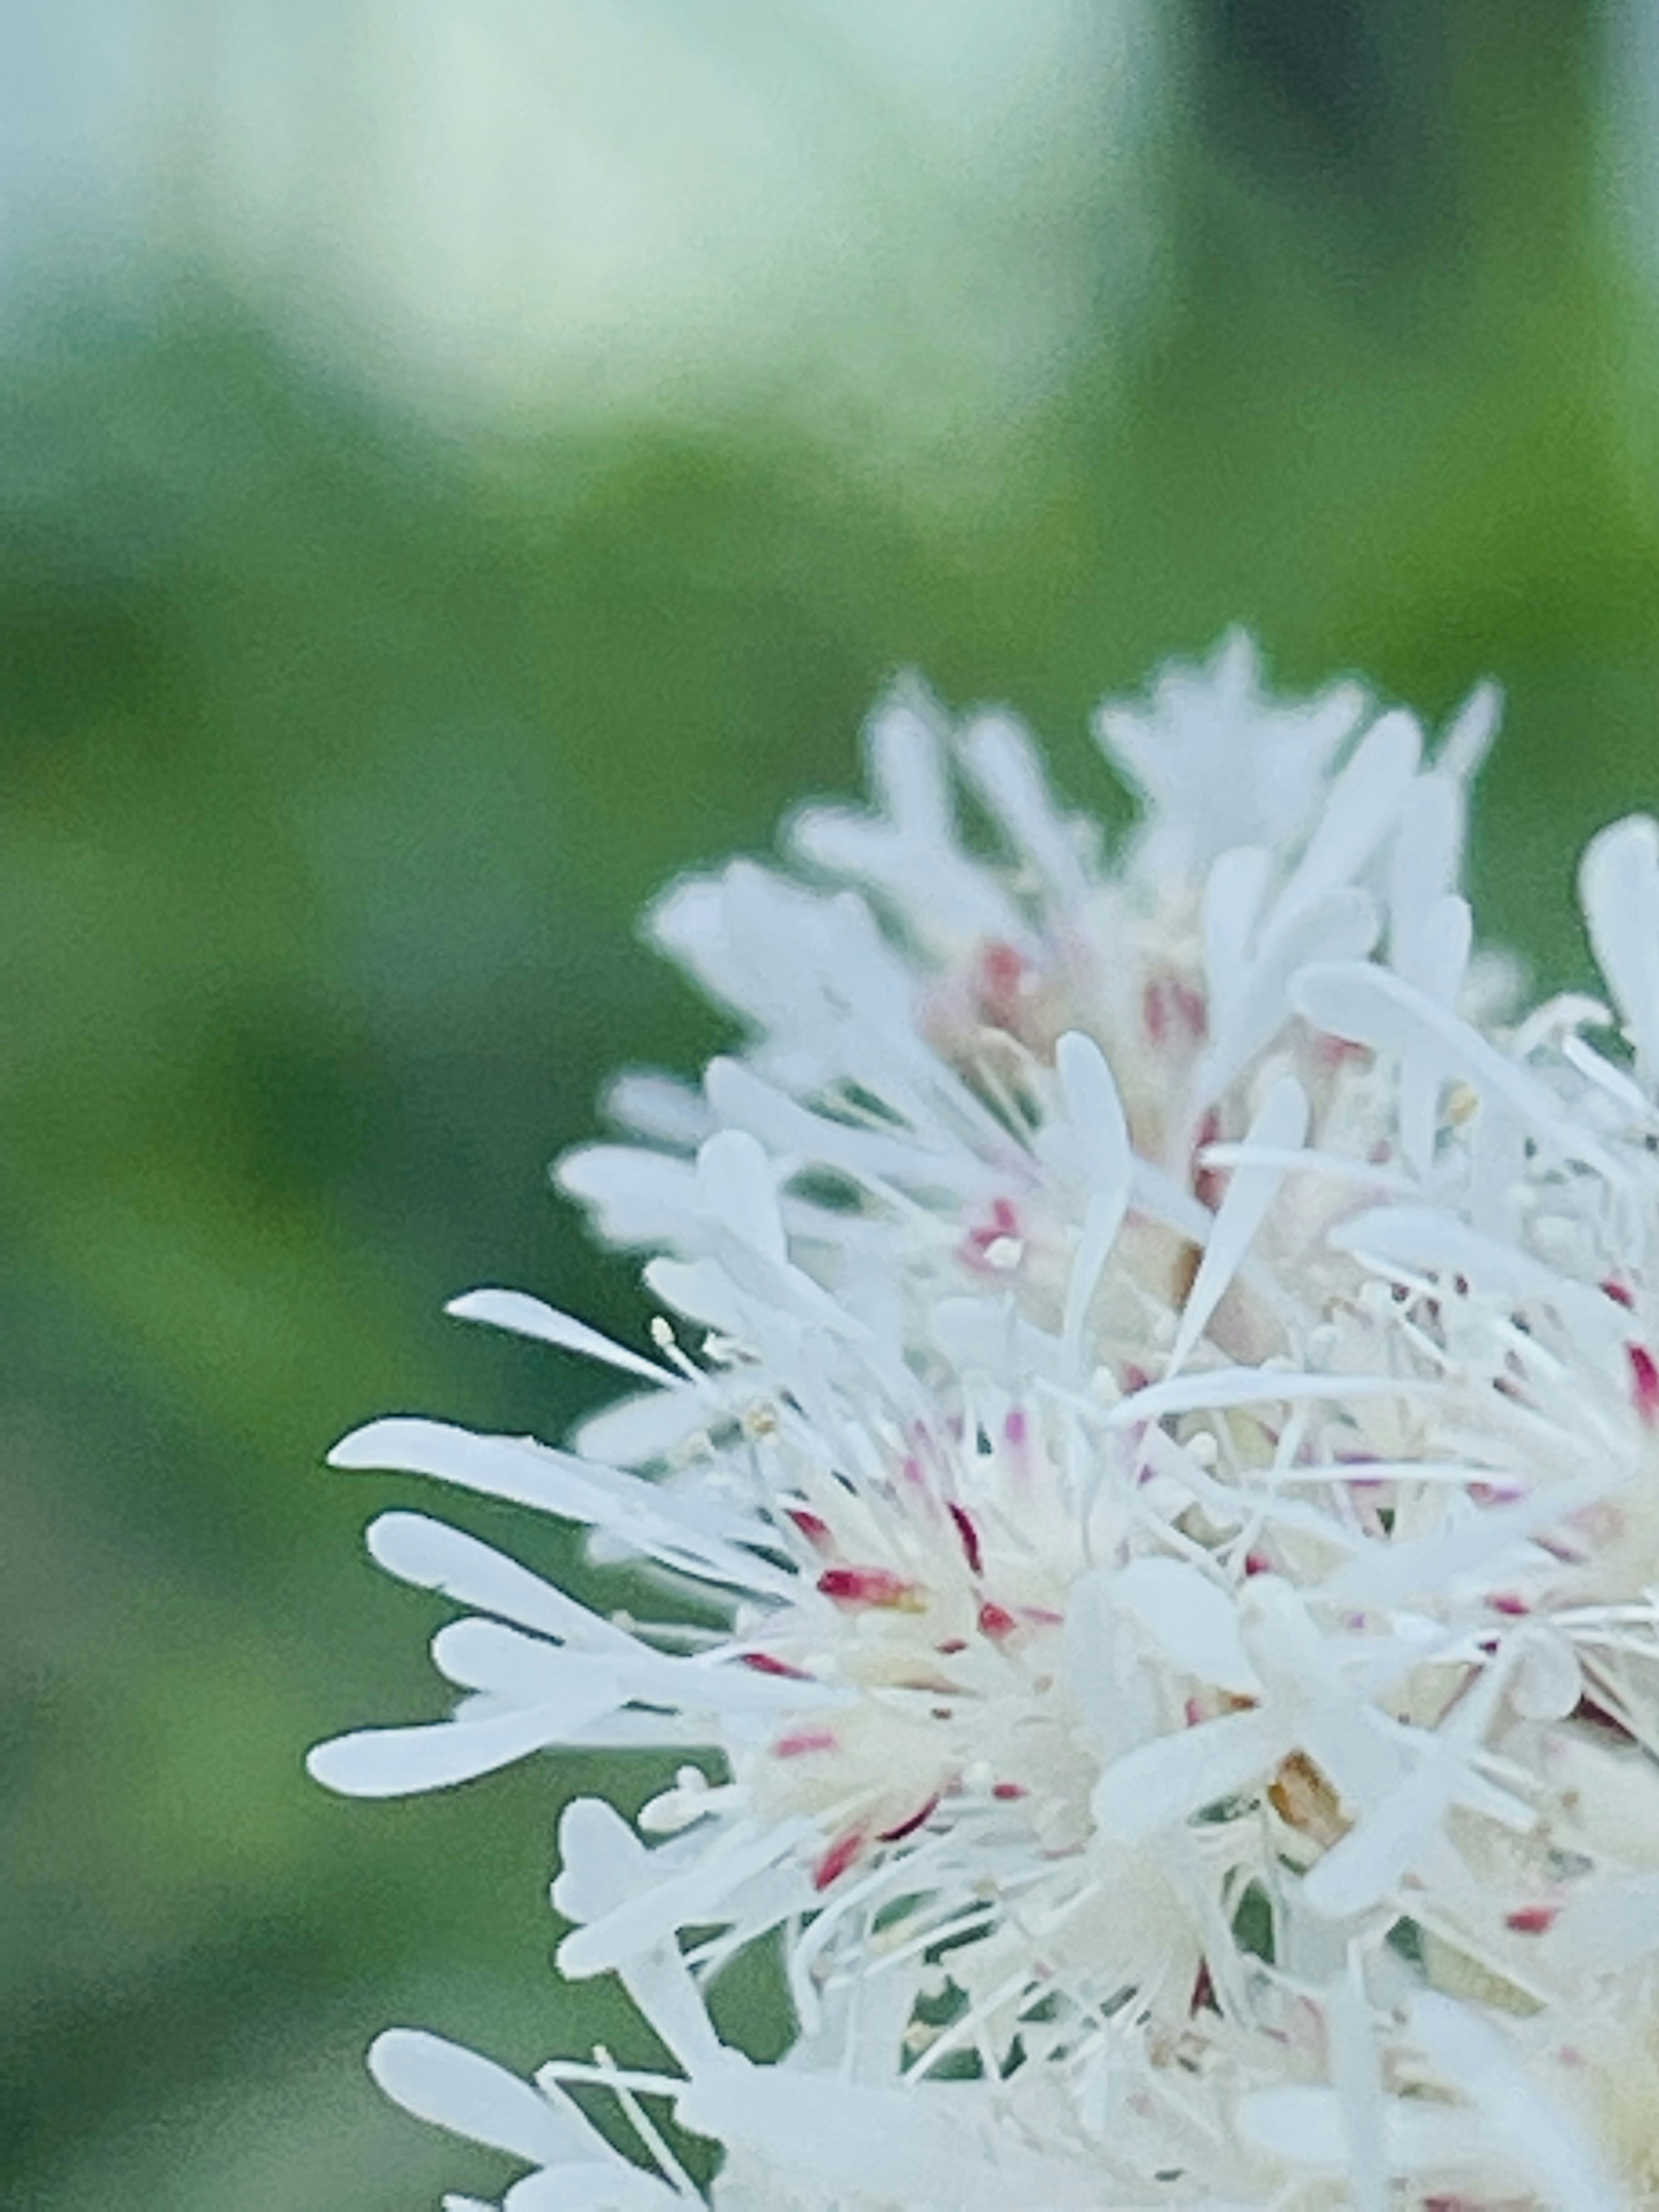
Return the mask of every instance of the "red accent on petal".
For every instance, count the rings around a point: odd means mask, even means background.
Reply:
[[[925,1599],[920,1586],[883,1567],[838,1567],[827,1570],[817,1577],[817,1589],[836,1604],[848,1609],[876,1608],[916,1612],[925,1609]]]
[[[1211,1108],[1202,1118],[1194,1136],[1192,1152],[1193,1167],[1192,1185],[1194,1195],[1212,1212],[1219,1207],[1230,1181],[1230,1171],[1200,1164],[1200,1153],[1218,1140],[1221,1132],[1219,1115]]]
[[[1028,1793],[1024,1786],[1011,1781],[1004,1781],[994,1784],[991,1792],[993,1798],[1000,1802],[1008,1802],[1024,1798]]]
[[[959,1537],[971,1573],[977,1577],[982,1571],[982,1550],[977,1529],[971,1517],[964,1509],[954,1503],[948,1503],[947,1510]]]
[[[1629,1287],[1614,1279],[1609,1279],[1603,1281],[1601,1287],[1604,1294],[1627,1310],[1633,1310],[1635,1304],[1634,1294]]]
[[[940,1794],[935,1793],[926,1801],[916,1812],[894,1827],[877,1832],[877,1841],[886,1843],[900,1840],[921,1828],[937,1808],[940,1801]]]
[[[1541,1935],[1548,1930],[1559,1915],[1559,1907],[1553,1905],[1540,1904],[1518,1908],[1505,1915],[1505,1925],[1513,1931],[1530,1935]]]
[[[938,1652],[944,1656],[957,1656],[969,1648],[968,1639],[961,1638],[951,1638],[940,1642],[935,1647]]]
[[[1143,1018],[1148,1039],[1157,1048],[1172,1037],[1188,1046],[1202,1041],[1207,1031],[1207,1005],[1202,994],[1178,977],[1162,977],[1149,982],[1143,992]]]
[[[752,1670],[764,1674],[797,1680],[812,1680],[807,1671],[770,1653],[763,1651],[751,1651],[741,1654],[741,1662]]]
[[[862,1829],[854,1829],[845,1832],[830,1845],[812,1872],[813,1887],[820,1892],[829,1887],[860,1857],[865,1847],[866,1835]]]
[[[1018,948],[1005,940],[991,939],[981,950],[975,988],[981,1011],[994,1025],[1012,1030],[1016,1025],[1019,1012],[1018,1002],[1024,994],[1031,971],[1030,963]]]
[[[984,1267],[992,1247],[1006,1240],[1019,1242],[1021,1235],[1020,1217],[1012,1201],[1001,1196],[993,1202],[988,1219],[969,1230],[960,1253],[969,1265]]]
[[[1003,1607],[988,1600],[979,1607],[978,1624],[981,1633],[995,1641],[1002,1642],[1015,1633],[1018,1625],[1014,1616]]]
[[[1644,1423],[1650,1426],[1659,1425],[1659,1366],[1651,1352],[1644,1346],[1632,1344],[1627,1347],[1637,1407]]]
[[[1488,1602],[1492,1608],[1509,1617],[1519,1618],[1528,1616],[1532,1609],[1529,1602],[1516,1593],[1499,1592],[1490,1596]]]
[[[832,1751],[836,1748],[837,1740],[831,1731],[822,1729],[800,1731],[780,1739],[774,1747],[775,1755],[781,1759],[789,1759],[816,1753]]]
[[[820,1516],[805,1508],[787,1507],[785,1510],[786,1516],[800,1534],[817,1550],[827,1551],[834,1548],[834,1538],[829,1525]]]

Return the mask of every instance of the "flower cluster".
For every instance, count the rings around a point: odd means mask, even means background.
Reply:
[[[745,862],[670,891],[653,933],[744,1026],[696,1089],[635,1076],[611,1094],[627,1140],[578,1152],[560,1173],[610,1241],[645,1253],[654,1352],[635,1352],[517,1292],[474,1291],[452,1310],[612,1365],[637,1387],[560,1449],[408,1419],[379,1421],[337,1447],[336,1464],[420,1473],[587,1528],[602,1558],[635,1564],[658,1619],[609,1618],[443,1522],[398,1510],[370,1528],[377,1562],[465,1609],[433,1642],[439,1671],[467,1694],[447,1720],[347,1735],[313,1754],[322,1781],[371,1796],[450,1785],[549,1747],[660,1747],[679,1763],[633,1829],[599,1800],[576,1801],[561,1825],[562,1972],[618,1975],[672,2061],[659,2071],[554,2058],[531,2084],[424,2033],[389,2032],[370,2062],[386,2091],[418,2114],[527,2160],[508,2212],[708,2202],[681,2163],[687,2134],[719,2142],[718,2212],[963,2212],[980,2207],[1617,2208],[1659,2188],[1659,832],[1639,819],[1604,832],[1584,860],[1584,911],[1613,1006],[1573,996],[1522,1012],[1506,963],[1477,950],[1460,884],[1467,791],[1498,718],[1482,688],[1436,744],[1352,683],[1293,704],[1271,700],[1239,636],[1098,719],[1104,750],[1144,795],[1142,825],[1119,853],[1055,805],[1026,732],[997,714],[953,730],[920,690],[900,689],[870,722],[873,811],[809,807],[791,828],[796,875]],[[783,2062],[759,2066],[717,2036],[703,1991],[738,1952],[775,1943],[799,2033]],[[585,2113],[600,2087],[632,2133],[628,2154]]]

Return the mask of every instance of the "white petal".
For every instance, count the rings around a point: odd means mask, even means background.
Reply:
[[[1133,1844],[1152,1838],[1158,1830],[1179,1826],[1201,1810],[1267,1778],[1289,1747],[1282,1719],[1263,1710],[1226,1715],[1135,1747],[1108,1767],[1094,1788],[1092,1805],[1097,1828],[1108,1839]]]
[[[1498,2143],[1555,2212],[1620,2212],[1626,2199],[1603,2167],[1596,2146],[1556,2112],[1535,2081],[1525,2072],[1498,2028],[1468,2008],[1436,1993],[1425,1993],[1414,1999],[1409,2011],[1409,2030],[1431,2062],[1479,2108],[1489,2140]]]
[[[1490,749],[1498,726],[1504,702],[1503,687],[1489,678],[1478,684],[1455,714],[1443,738],[1436,764],[1440,773],[1466,783],[1478,773]]]
[[[546,1342],[666,1387],[683,1387],[680,1377],[576,1319],[551,1308],[532,1297],[513,1291],[479,1289],[453,1299],[444,1309],[450,1316],[474,1321]]]
[[[1659,1073],[1659,825],[1646,817],[1633,817],[1603,830],[1589,842],[1580,870],[1581,894],[1594,949],[1650,1078]]]
[[[1195,1346],[1244,1260],[1284,1180],[1283,1170],[1270,1165],[1242,1165],[1235,1171],[1223,1199],[1186,1304],[1168,1365],[1170,1374],[1179,1370]],[[1302,1143],[1308,1124],[1308,1100],[1299,1084],[1286,1075],[1274,1085],[1245,1138],[1245,1146],[1292,1149]]]
[[[405,2109],[427,2122],[541,2166],[553,2166],[574,2154],[590,2154],[596,2137],[574,2109],[557,2110],[535,2088],[488,2059],[434,2035],[418,2030],[391,2029],[380,2035],[368,2052],[369,2070],[384,2093]]]
[[[1601,1292],[1573,1281],[1507,1243],[1472,1231],[1451,1214],[1410,1205],[1377,1207],[1336,1225],[1328,1237],[1334,1249],[1432,1275],[1463,1277],[1478,1293],[1518,1298],[1557,1312],[1582,1340],[1600,1352],[1616,1347],[1624,1336],[1620,1308]]]
[[[558,1188],[591,1209],[606,1241],[627,1248],[671,1241],[695,1215],[695,1175],[691,1162],[639,1146],[607,1144],[580,1146],[559,1159],[554,1176]]]
[[[571,1443],[580,1457],[621,1468],[645,1468],[668,1458],[709,1421],[711,1409],[690,1389],[673,1394],[654,1389],[625,1396],[581,1421],[572,1432]]]
[[[1411,1776],[1336,1843],[1303,1879],[1299,1894],[1310,1910],[1333,1921],[1367,1911],[1392,1894],[1431,1841],[1454,1802],[1464,1794],[1472,1760],[1503,1683],[1499,1668],[1489,1668],[1471,1688]]]
[[[694,1088],[680,1079],[653,1073],[633,1072],[618,1076],[607,1086],[603,1103],[611,1120],[635,1137],[691,1152],[712,1131],[704,1102]]]
[[[1589,1133],[1562,1114],[1547,1090],[1450,1012],[1381,969],[1348,960],[1308,967],[1297,977],[1291,996],[1304,1015],[1317,1027],[1381,1051],[1405,1055],[1427,1048],[1446,1073],[1463,1075],[1479,1090],[1500,1101],[1556,1153],[1594,1167],[1616,1182],[1623,1180],[1616,1164]]]
[[[1237,995],[1215,1025],[1194,1083],[1201,1100],[1216,1097],[1283,1027],[1292,1008],[1291,981],[1312,962],[1336,957],[1358,958],[1370,951],[1377,935],[1378,920],[1375,901],[1360,888],[1345,888],[1285,916],[1277,908],[1261,932],[1258,954],[1245,969]]]
[[[574,1979],[623,1968],[628,1961],[662,1949],[680,1929],[726,1921],[728,1902],[756,1877],[797,1852],[817,1832],[813,1821],[803,1817],[778,1823],[758,1833],[735,1832],[708,1840],[700,1836],[682,1838],[702,1853],[689,1863],[678,1857],[672,1844],[647,1855],[650,1880],[641,1881],[637,1863],[630,1859],[617,1869],[617,1900],[567,1936],[557,1952],[559,1972]],[[552,1892],[556,1909],[574,1918],[574,1905],[597,1903],[591,1864],[578,1859],[578,1884],[573,1891],[562,1874]],[[813,1895],[803,1872],[794,1909],[805,1909]]]
[[[435,1633],[430,1645],[434,1665],[449,1681],[514,1704],[567,1715],[562,1727],[579,1727],[626,1699],[617,1656],[577,1653],[492,1620],[469,1619],[448,1624]]]
[[[1282,1402],[1323,1401],[1382,1395],[1407,1399],[1428,1394],[1431,1386],[1405,1378],[1375,1374],[1340,1375],[1315,1374],[1270,1368],[1235,1367],[1185,1374],[1148,1386],[1121,1399],[1105,1417],[1109,1426],[1118,1430],[1161,1419],[1167,1414]]]
[[[1366,735],[1334,783],[1305,854],[1275,909],[1274,927],[1282,927],[1289,917],[1350,883],[1385,836],[1412,786],[1421,756],[1421,733],[1411,715],[1397,709],[1381,717]]]
[[[1182,1672],[1240,1695],[1259,1695],[1262,1685],[1243,1648],[1236,1606],[1227,1593],[1196,1567],[1172,1559],[1150,1557],[1133,1561],[1109,1578],[1113,1598],[1140,1622],[1169,1663]]]
[[[1211,867],[1205,883],[1202,915],[1206,973],[1214,1008],[1231,1015],[1249,973],[1251,942],[1272,870],[1272,855],[1264,847],[1239,847],[1222,854]]]
[[[1070,827],[1054,805],[1028,731],[1006,714],[990,714],[976,717],[959,739],[960,751],[971,781],[1054,900],[1066,908],[1080,905],[1087,893],[1087,880]]]
[[[720,1223],[763,1258],[781,1267],[787,1259],[787,1243],[779,1212],[774,1173],[759,1144],[745,1132],[732,1129],[715,1135],[701,1146],[697,1158],[697,1187],[700,1208],[710,1220]]]
[[[342,1795],[373,1798],[394,1797],[449,1787],[495,1771],[558,1740],[562,1717],[532,1710],[405,1728],[376,1729],[353,1733],[316,1747],[307,1758],[307,1770],[315,1780]]]
[[[753,2068],[732,2054],[726,2064],[703,2070],[679,2101],[680,2117],[692,2130],[747,2147],[775,2166],[781,2181],[795,2172],[810,2174],[828,2201],[904,2206],[918,2212],[1010,2212],[1010,2207],[1042,2208],[1042,2212],[1096,2212],[1102,2203],[1098,2178],[1085,2165],[1054,2160],[999,2135],[973,2085],[929,2084],[908,2092],[782,2068]]]
[[[564,1519],[600,1528],[627,1545],[710,1579],[757,1588],[787,1588],[792,1579],[732,1548],[728,1538],[743,1531],[743,1522],[696,1498],[664,1495],[640,1480],[525,1440],[481,1435],[448,1425],[412,1418],[391,1418],[373,1423],[343,1439],[329,1455],[331,1465],[353,1469],[380,1468],[429,1475],[464,1488],[524,1504]]]
[[[1578,1656],[1566,1638],[1541,1626],[1516,1639],[1524,1652],[1510,1690],[1516,1710],[1527,1718],[1543,1721],[1564,1719],[1576,1710],[1583,1693],[1584,1685]]]
[[[377,1517],[368,1530],[368,1548],[383,1570],[413,1586],[437,1590],[462,1604],[552,1637],[602,1648],[629,1649],[631,1640],[613,1624],[515,1562],[469,1534],[422,1514],[392,1510]]]

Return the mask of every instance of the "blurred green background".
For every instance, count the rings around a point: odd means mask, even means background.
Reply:
[[[545,1890],[557,1802],[595,1775],[544,1767],[407,1806],[343,1806],[304,1783],[303,1747],[356,1721],[438,1711],[420,1639],[440,1610],[371,1573],[357,1534],[368,1512],[419,1486],[320,1470],[333,1437],[383,1409],[559,1433],[592,1385],[569,1365],[441,1321],[442,1298],[480,1281],[523,1285],[634,1335],[643,1314],[628,1267],[596,1259],[543,1181],[618,1064],[694,1065],[716,1026],[634,937],[640,903],[678,869],[764,844],[795,797],[854,781],[859,718],[891,672],[916,664],[951,702],[1006,699],[1037,721],[1072,798],[1117,808],[1083,732],[1091,702],[1245,620],[1287,684],[1352,667],[1436,717],[1489,671],[1509,686],[1509,730],[1486,781],[1474,860],[1484,920],[1554,983],[1584,971],[1570,889],[1577,846],[1607,816],[1659,797],[1659,17],[1574,0],[15,0],[0,9],[0,568],[4,1292],[3,2197],[19,2207],[392,2212],[503,2171],[380,2108],[358,2059],[380,2024],[422,2021],[521,2062],[616,2027],[603,1992],[555,1993]],[[465,1517],[548,1557],[548,1538],[479,1506]]]

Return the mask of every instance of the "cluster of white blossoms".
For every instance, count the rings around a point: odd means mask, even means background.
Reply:
[[[713,2203],[720,2212],[956,2212],[1185,2206],[1588,2212],[1659,2198],[1659,830],[1637,819],[1599,836],[1582,871],[1586,918],[1611,1005],[1572,996],[1521,1013],[1508,967],[1476,951],[1460,881],[1467,791],[1497,718],[1480,690],[1437,742],[1348,683],[1295,704],[1266,697],[1251,646],[1238,637],[1098,719],[1103,748],[1145,797],[1142,826],[1118,853],[1054,804],[1025,732],[1000,714],[953,729],[920,690],[898,690],[869,725],[873,811],[810,807],[790,831],[798,875],[744,862],[668,893],[652,932],[744,1030],[696,1087],[629,1077],[611,1101],[628,1140],[577,1152],[561,1176],[611,1242],[641,1250],[658,1318],[648,1357],[516,1292],[475,1291],[452,1310],[617,1367],[638,1387],[561,1449],[413,1419],[380,1420],[337,1448],[337,1465],[415,1472],[584,1526],[600,1559],[635,1564],[655,1618],[607,1617],[443,1522],[396,1510],[369,1530],[378,1563],[465,1609],[434,1639],[436,1667],[466,1694],[447,1720],[349,1735],[313,1754],[321,1780],[368,1796],[447,1786],[545,1749],[662,1747],[678,1769],[633,1828],[599,1800],[577,1800],[560,1827],[561,1972],[618,1975],[672,2061],[652,2071],[555,2057],[530,2083],[424,2032],[391,2031],[370,2057],[384,2088],[417,2114],[528,2160],[507,2212]],[[757,2065],[716,2034],[704,1987],[762,1938],[781,1958],[799,2033],[782,2062]],[[688,2136],[722,2147],[706,2189],[684,2170]]]

